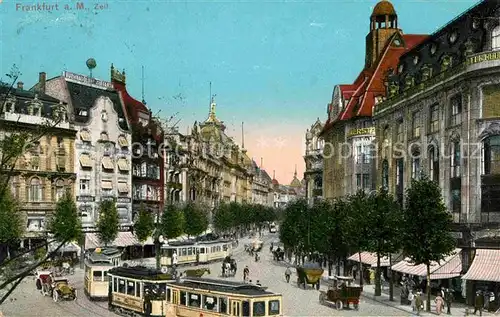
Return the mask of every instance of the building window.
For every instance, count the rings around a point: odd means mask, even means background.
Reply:
[[[439,182],[439,156],[438,158],[437,150],[435,146],[431,146],[429,149],[429,173],[430,179],[434,181]]]
[[[56,184],[55,191],[55,199],[56,203],[58,201],[64,196],[65,192],[65,185],[63,180],[57,180],[55,186]]]
[[[109,196],[113,195],[113,182],[110,180],[102,180],[101,183],[101,191],[103,196]]]
[[[148,166],[146,162],[143,162],[141,165],[141,175],[139,176],[143,177],[146,177],[148,173]]]
[[[395,164],[396,166],[396,197],[399,204],[401,205],[403,204],[404,186],[403,182],[404,178],[404,162],[402,158],[398,159],[397,158]]]
[[[420,132],[421,127],[420,120],[420,114],[419,112],[415,112],[412,116],[412,136],[413,138],[417,138],[420,137]]]
[[[30,201],[35,202],[40,202],[42,199],[42,187],[41,182],[39,178],[32,178],[30,182],[30,189],[29,193]]]
[[[90,180],[86,179],[81,179],[79,185],[79,195],[89,195],[90,193]]]
[[[404,141],[404,130],[403,121],[401,120],[397,120],[399,121],[395,124],[397,125],[396,130],[396,141],[399,143],[403,143]]]
[[[430,107],[430,120],[429,129],[431,133],[437,132],[439,129],[439,108],[437,104]]]
[[[452,189],[451,192],[451,208],[453,213],[460,213],[461,211],[461,190],[459,189]]]
[[[500,136],[491,136],[486,139],[483,143],[483,167],[484,165],[483,172],[485,174],[500,174]]]
[[[412,158],[412,179],[419,180],[421,175],[421,168],[420,161],[420,157],[416,157]]]
[[[492,39],[492,50],[499,50],[500,48],[500,26],[496,26],[492,31],[492,35],[491,33]]]
[[[45,222],[43,218],[28,218],[27,225],[27,231],[34,232],[38,232],[43,231],[45,226]]]
[[[457,94],[450,99],[450,126],[454,126],[459,124],[461,123],[462,105],[462,99],[460,94]]]
[[[461,146],[459,141],[454,141],[452,144],[451,148],[452,152],[450,163],[451,171],[451,177],[453,178],[457,178],[461,176],[460,171],[461,150]]]
[[[369,164],[370,162],[370,154],[371,148],[369,144],[358,144],[356,148],[356,163],[361,164]]]
[[[388,161],[386,160],[384,160],[382,164],[382,187],[386,189],[388,188],[389,178],[389,168]]]

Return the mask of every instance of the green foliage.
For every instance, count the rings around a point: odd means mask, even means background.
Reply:
[[[307,248],[308,222],[309,217],[308,213],[309,209],[306,199],[299,199],[288,204],[283,212],[286,214],[285,218],[281,224],[279,233],[280,239],[284,244],[286,248],[290,248],[298,252],[303,252]]]
[[[155,228],[154,218],[152,213],[145,208],[144,204],[141,204],[139,212],[138,217],[133,227],[134,231],[134,235],[135,235],[139,242],[143,243],[151,236]]]
[[[55,211],[48,223],[48,229],[53,235],[56,240],[60,242],[79,241],[83,236],[81,227],[81,223],[74,198],[68,190],[65,194],[57,203]]]
[[[231,209],[231,205],[223,202],[218,207],[214,212],[213,224],[215,229],[220,232],[227,232],[234,228],[236,219],[234,214]]]
[[[99,209],[99,218],[97,222],[97,229],[99,238],[101,242],[106,246],[110,243],[114,241],[118,235],[119,229],[118,230],[119,221],[119,217],[115,202],[114,200],[106,200],[101,202]]]
[[[347,217],[347,222],[348,230],[351,234],[350,243],[356,251],[365,251],[372,245],[371,236],[373,224],[370,223],[370,217],[374,201],[371,196],[367,194],[362,189],[355,194],[348,196],[346,201],[347,207],[349,210]]]
[[[24,220],[20,211],[19,206],[17,202],[11,194],[7,189],[0,199],[0,244],[10,244],[14,243],[19,240],[22,236],[24,232]]]
[[[47,253],[46,249],[41,247],[42,248],[37,248],[35,252],[34,257],[36,261],[39,261],[45,257]]]
[[[413,180],[410,187],[406,190],[406,207],[403,213],[403,219],[404,229],[402,232],[402,245],[405,255],[409,257],[416,265],[423,264],[429,265],[433,261],[440,261],[454,250],[456,241],[451,234],[452,217],[448,212],[442,198],[439,185],[425,177],[420,180]]]
[[[208,214],[204,208],[197,204],[190,202],[184,206],[183,210],[185,222],[184,233],[190,236],[196,236],[202,234],[208,227]]]
[[[165,239],[174,239],[180,236],[184,233],[185,225],[185,220],[183,211],[179,207],[175,205],[170,204],[166,205],[161,219],[161,233]]]

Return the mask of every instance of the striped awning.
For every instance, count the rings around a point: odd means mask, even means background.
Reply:
[[[451,255],[447,256],[444,260],[439,263],[433,261],[430,266],[431,280],[443,279],[447,279],[456,277],[460,276],[462,268],[461,253],[461,249],[456,248]],[[420,276],[425,277],[427,274],[427,269],[425,264],[415,265],[408,258],[392,266],[391,270],[415,276]]]
[[[500,271],[499,267],[500,259],[500,250],[482,249],[477,249],[475,257],[468,271],[461,279],[468,280],[483,281],[496,282],[500,282]]]
[[[137,239],[131,232],[119,232],[117,237],[109,246],[117,247],[138,246],[143,245]],[[87,233],[85,237],[85,249],[94,249],[103,246],[99,239],[97,234],[93,233]],[[155,243],[151,237],[145,241],[144,245],[152,245]]]
[[[364,265],[376,266],[377,264],[377,254],[375,253],[365,252],[361,252],[361,263],[366,264]],[[382,267],[391,265],[389,263],[389,258],[387,257],[381,257],[381,262],[380,266]],[[347,259],[356,262],[360,262],[359,255],[359,253],[356,253],[352,255]]]

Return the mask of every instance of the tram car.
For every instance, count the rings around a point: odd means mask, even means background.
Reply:
[[[266,288],[252,284],[231,281],[199,278],[185,278],[185,279],[167,284],[167,293],[168,303],[166,316],[204,317],[233,316],[283,316],[282,295],[267,291]]]
[[[171,242],[167,245],[162,245],[161,267],[172,266],[172,257],[175,252],[177,255],[177,265],[193,265],[198,263],[203,264],[216,261],[222,261],[227,256],[232,254],[232,241],[228,240],[218,240],[214,241],[209,241],[197,242],[193,241]]]
[[[167,314],[167,302],[171,293],[167,293],[167,282],[173,282],[173,277],[169,274],[165,274],[157,270],[139,266],[134,267],[116,267],[108,270],[109,284],[108,306],[110,310],[120,315],[133,316],[176,316]]]
[[[107,249],[102,249],[98,248],[88,256],[85,260],[84,291],[87,297],[92,300],[106,300],[108,297],[108,271],[114,267],[121,265],[121,257],[122,253],[120,250],[111,248]]]

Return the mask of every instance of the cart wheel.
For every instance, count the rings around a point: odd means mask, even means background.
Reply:
[[[341,300],[337,300],[335,303],[336,309],[338,310],[342,310],[343,308],[343,302]]]
[[[58,302],[59,296],[57,291],[54,291],[53,294],[53,300],[54,302]]]
[[[354,308],[355,310],[359,310],[359,305],[357,302],[355,305],[354,303]]]
[[[324,292],[320,292],[319,298],[319,302],[322,304],[324,304],[327,296]]]

